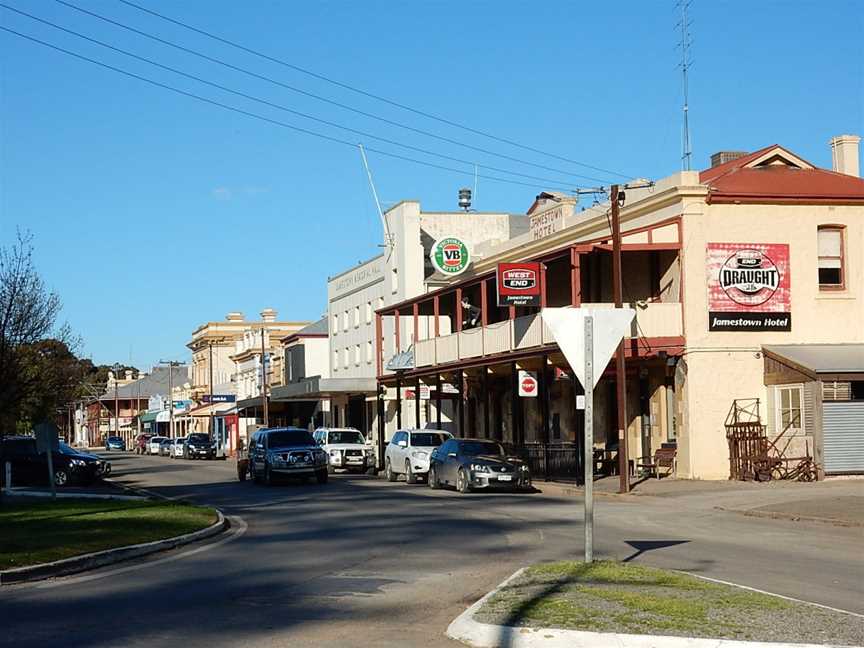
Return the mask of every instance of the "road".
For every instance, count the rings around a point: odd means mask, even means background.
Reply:
[[[5,646],[230,646],[455,646],[443,634],[450,620],[520,566],[542,560],[578,557],[582,549],[581,500],[537,494],[459,494],[361,476],[336,476],[326,485],[288,485],[269,488],[236,481],[233,462],[194,462],[111,453],[116,477],[166,495],[214,505],[244,521],[248,529],[195,551],[186,549],[76,577],[0,589],[0,645]],[[603,556],[686,570],[864,614],[864,566],[861,559],[862,529],[754,518],[715,510],[707,498],[597,498],[595,552]]]

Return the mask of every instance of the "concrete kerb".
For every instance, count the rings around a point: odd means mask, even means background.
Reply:
[[[50,498],[55,497],[58,499],[95,499],[108,500],[131,501],[142,501],[150,498],[143,495],[128,495],[104,493],[89,493],[85,492],[71,493],[59,492],[54,495],[49,492],[33,490],[25,488],[3,489],[3,497],[23,497]]]
[[[844,520],[836,518],[827,518],[801,515],[779,512],[729,508],[715,505],[714,509],[716,510],[744,515],[749,517],[753,517],[800,522],[812,522],[844,527],[864,527],[864,523],[851,520]]]
[[[150,542],[124,546],[77,556],[52,562],[0,571],[0,586],[10,584],[28,582],[78,573],[168,550],[188,544],[205,540],[223,532],[230,527],[230,523],[219,509],[215,509],[217,514],[217,521],[208,527],[187,534]],[[145,494],[133,497],[138,499],[156,498],[175,501],[180,500],[141,489],[132,488],[116,482],[111,482],[129,491]]]
[[[497,648],[503,645],[513,648],[760,648],[842,648],[827,644],[775,643],[652,635],[636,635],[613,633],[600,633],[558,629],[514,627],[482,623],[474,620],[475,615],[485,603],[499,591],[521,575],[527,568],[521,568],[471,606],[451,623],[446,630],[447,637],[477,648]]]

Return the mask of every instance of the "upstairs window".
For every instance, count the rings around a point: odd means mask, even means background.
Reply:
[[[844,229],[839,226],[819,226],[818,231],[818,275],[820,290],[843,289],[845,280],[844,263]]]

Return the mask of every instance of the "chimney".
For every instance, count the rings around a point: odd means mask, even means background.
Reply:
[[[133,371],[131,370],[125,370],[125,380],[129,382],[133,381]]]
[[[277,311],[271,308],[266,308],[261,311],[260,315],[263,322],[276,322]]]
[[[711,166],[712,168],[726,163],[727,162],[740,158],[748,154],[748,152],[742,151],[721,151],[711,155]]]
[[[832,152],[832,168],[836,172],[856,177],[860,177],[859,159],[859,144],[861,137],[854,135],[845,134],[833,137],[830,141]]]
[[[240,322],[244,321],[244,316],[242,312],[238,312],[234,311],[235,312],[229,312],[226,316],[226,320],[230,322]]]

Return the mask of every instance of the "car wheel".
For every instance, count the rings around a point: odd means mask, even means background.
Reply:
[[[55,471],[54,476],[54,482],[56,486],[61,487],[68,485],[69,481],[69,473],[64,469],[60,469]]]
[[[460,468],[457,475],[456,487],[458,491],[463,494],[469,493],[471,489],[470,484],[468,477],[464,468]]]
[[[406,483],[411,484],[416,484],[417,480],[411,468],[410,461],[406,461],[405,471],[406,479]]]
[[[319,470],[315,472],[316,479],[318,484],[326,484],[328,481],[328,472],[325,470]]]
[[[397,481],[397,475],[393,472],[391,462],[388,457],[385,464],[385,474],[387,481],[392,482]]]
[[[428,475],[428,484],[431,489],[435,489],[439,488],[439,482],[438,484],[437,474],[436,470],[434,466],[431,466]]]

